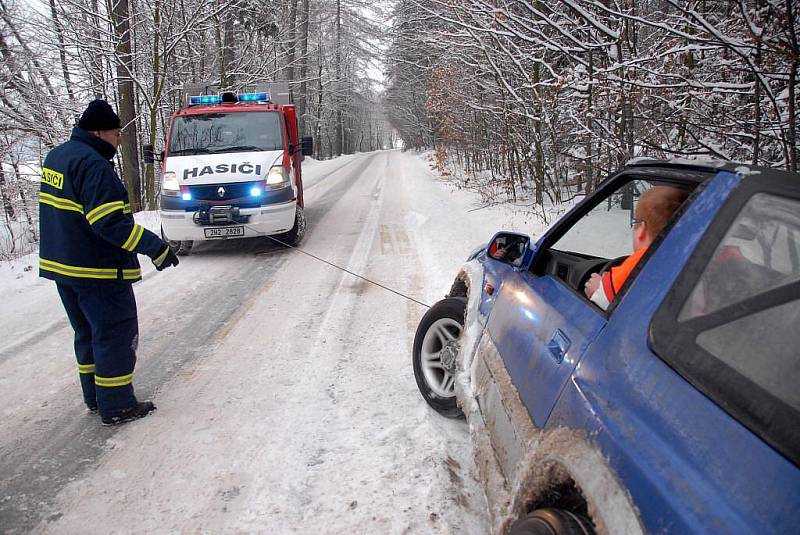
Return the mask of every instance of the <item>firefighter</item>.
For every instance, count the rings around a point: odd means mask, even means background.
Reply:
[[[40,193],[40,276],[55,281],[58,292],[75,333],[74,346],[84,401],[91,412],[98,411],[103,425],[112,425],[144,417],[156,408],[152,402],[136,400],[132,383],[138,338],[137,311],[132,284],[142,278],[137,253],[149,256],[158,270],[178,265],[178,258],[158,236],[134,222],[126,189],[115,171],[112,160],[121,141],[120,120],[107,101],[98,99],[89,104],[67,142],[53,149],[43,163]]]

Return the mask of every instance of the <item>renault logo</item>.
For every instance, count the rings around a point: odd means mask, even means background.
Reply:
[[[225,194],[226,189],[225,191],[224,187],[219,187],[217,191],[218,196],[221,198],[223,198]]]

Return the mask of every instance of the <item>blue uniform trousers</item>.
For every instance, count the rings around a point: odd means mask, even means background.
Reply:
[[[86,405],[98,408],[102,417],[113,417],[136,404],[132,382],[136,358],[135,352],[138,339],[138,322],[136,304],[132,285],[127,283],[95,285],[67,284],[57,282],[57,289],[75,334],[74,347],[77,359],[80,380]]]

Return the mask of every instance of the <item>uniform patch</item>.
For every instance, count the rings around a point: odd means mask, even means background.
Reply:
[[[42,168],[42,173],[41,182],[47,184],[60,190],[63,189],[64,174],[63,174],[47,168]]]

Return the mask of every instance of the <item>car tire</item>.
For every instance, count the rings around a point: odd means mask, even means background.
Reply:
[[[288,245],[293,246],[299,245],[303,238],[306,231],[307,225],[303,207],[298,205],[296,208],[295,223],[291,230],[285,233],[277,235],[276,238],[281,242]]]
[[[594,527],[590,519],[582,515],[560,509],[546,508],[535,510],[514,524],[509,532],[509,535],[595,535]]]
[[[432,306],[422,318],[416,331],[412,352],[413,369],[417,385],[425,401],[435,410],[442,415],[449,418],[464,418],[463,411],[458,407],[454,389],[455,375],[455,357],[458,348],[457,341],[464,328],[466,305],[466,300],[462,298],[445,298]],[[442,360],[444,355],[446,363]]]
[[[165,234],[162,226],[160,231],[162,239],[166,242],[176,255],[181,256],[185,256],[189,254],[193,246],[193,241],[191,240],[175,241],[177,240],[170,240]]]

